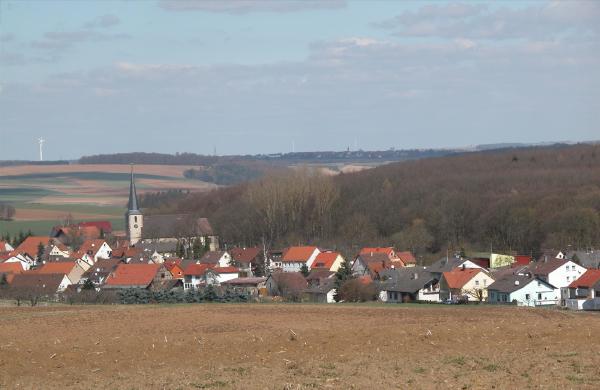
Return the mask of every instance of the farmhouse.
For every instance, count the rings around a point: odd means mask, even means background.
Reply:
[[[600,310],[600,270],[595,269],[586,271],[582,276],[568,286],[569,294],[566,303],[567,308],[574,310]]]
[[[94,285],[94,286],[98,287],[104,284],[107,278],[122,261],[119,259],[100,259],[82,275],[80,279],[79,284],[83,284],[89,279]]]
[[[324,269],[333,272],[337,272],[344,260],[340,253],[334,252],[328,251],[330,252],[323,252],[319,253],[312,264],[311,269]]]
[[[135,288],[150,289],[154,283],[162,283],[162,281],[171,279],[171,275],[167,269],[163,266],[158,264],[118,264],[114,271],[109,274],[103,287],[106,289],[112,289]]]
[[[470,301],[483,301],[487,299],[487,287],[495,281],[486,271],[480,268],[470,268],[462,267],[448,272],[444,272],[440,281],[440,300],[454,299],[461,297],[465,297]]]
[[[379,299],[384,302],[409,302],[420,301],[437,302],[440,298],[440,293],[439,282],[426,267],[421,267],[416,266],[402,268],[383,270],[380,275],[381,280],[378,285],[380,290]]]
[[[299,272],[304,264],[309,268],[309,269],[320,252],[318,248],[313,246],[293,246],[286,249],[283,253],[281,260],[281,269],[285,272]]]
[[[33,273],[34,272],[38,274],[58,274],[67,276],[71,284],[77,284],[85,271],[80,265],[75,262],[51,262],[45,264],[41,267],[33,271],[28,271]]]
[[[41,274],[32,272],[16,274],[11,283],[11,290],[18,295],[32,295],[53,297],[58,293],[64,291],[71,283],[67,276],[63,274]]]
[[[234,247],[229,252],[233,261],[234,265],[240,268],[240,275],[250,277],[257,274],[260,268],[263,273],[264,259],[263,252],[259,248],[255,247],[246,248]]]
[[[529,274],[520,274],[508,275],[501,279],[494,282],[488,286],[488,302],[493,303],[515,303],[520,306],[531,306],[554,305],[559,302],[558,291],[556,288],[547,282],[528,273]]]

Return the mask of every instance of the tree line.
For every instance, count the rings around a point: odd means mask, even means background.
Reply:
[[[286,174],[274,174],[256,181],[202,193],[191,194],[171,205],[171,211],[192,213],[210,218],[224,242],[237,245],[253,245],[265,241],[273,247],[304,243],[352,251],[363,245],[396,245],[425,257],[451,249],[491,250],[535,255],[543,249],[591,248],[600,246],[600,145],[576,145],[557,147],[543,147],[476,153],[395,163],[356,173],[325,176],[311,168],[298,169]]]

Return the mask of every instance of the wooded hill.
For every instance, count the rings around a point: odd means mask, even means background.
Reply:
[[[165,207],[170,211],[190,212],[209,217],[227,244],[258,245],[264,238],[268,246],[279,247],[289,244],[309,243],[352,252],[361,245],[396,245],[400,248],[414,250],[419,256],[460,249],[508,251],[534,255],[544,249],[600,247],[600,145],[572,145],[471,153],[461,155],[395,163],[360,172],[327,177],[308,169],[299,169],[290,174],[268,176],[258,181],[221,189],[206,194],[190,194]]]

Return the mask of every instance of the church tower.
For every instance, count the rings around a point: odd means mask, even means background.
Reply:
[[[130,242],[130,245],[134,245],[140,242],[142,238],[143,218],[143,214],[139,209],[134,178],[133,165],[131,166],[131,176],[128,209],[125,215],[126,221],[127,238]]]

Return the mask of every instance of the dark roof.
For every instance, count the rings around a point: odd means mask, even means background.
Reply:
[[[437,282],[437,280],[431,273],[428,268],[415,266],[416,267],[389,269],[383,270],[380,274],[380,278],[382,281],[379,285],[382,290],[414,293],[425,287],[428,284],[432,282]]]
[[[534,262],[526,267],[525,272],[529,271],[535,275],[542,275],[546,276],[557,269],[569,262],[569,260],[563,259],[564,260],[558,259],[547,259],[549,260]]]
[[[143,239],[162,238],[171,238],[193,236],[210,236],[214,235],[213,230],[207,218],[198,218],[190,214],[173,214],[171,215],[149,215],[144,217]]]
[[[567,259],[572,259],[575,255],[579,264],[586,268],[596,268],[596,269],[600,268],[600,251],[571,251],[566,254]]]
[[[135,246],[143,251],[152,254],[156,251],[158,253],[172,253],[176,252],[177,248],[177,241],[154,241],[150,242],[145,242],[139,243]]]
[[[61,282],[65,276],[64,274],[50,274],[28,273],[15,274],[11,284],[11,289],[22,289],[32,291],[37,291],[48,294],[53,294],[57,292]]]
[[[508,275],[503,278],[494,282],[488,286],[488,291],[491,290],[508,293],[511,293],[519,290],[533,281],[541,282],[553,288],[554,287],[545,282],[538,278],[527,275]]]
[[[201,263],[215,264],[219,262],[219,260],[228,252],[222,251],[207,251],[201,259]]]
[[[326,294],[333,289],[335,289],[335,281],[332,279],[327,279],[322,281],[319,285],[313,285],[303,290],[303,292],[307,293],[316,294]]]
[[[462,265],[468,259],[453,257],[444,257],[427,267],[430,272],[439,273],[448,272]]]
[[[259,248],[255,247],[248,248],[244,248],[235,247],[228,251],[235,261],[241,263],[250,263],[256,261],[261,252]]]
[[[320,268],[322,269],[316,268],[318,269],[312,269],[306,278],[308,281],[315,280],[319,280],[332,278],[335,273],[326,269]]]
[[[81,278],[82,280],[87,279],[91,280],[94,284],[99,284],[101,280],[106,280],[106,277],[121,263],[121,259],[100,259],[89,269],[83,274]]]

